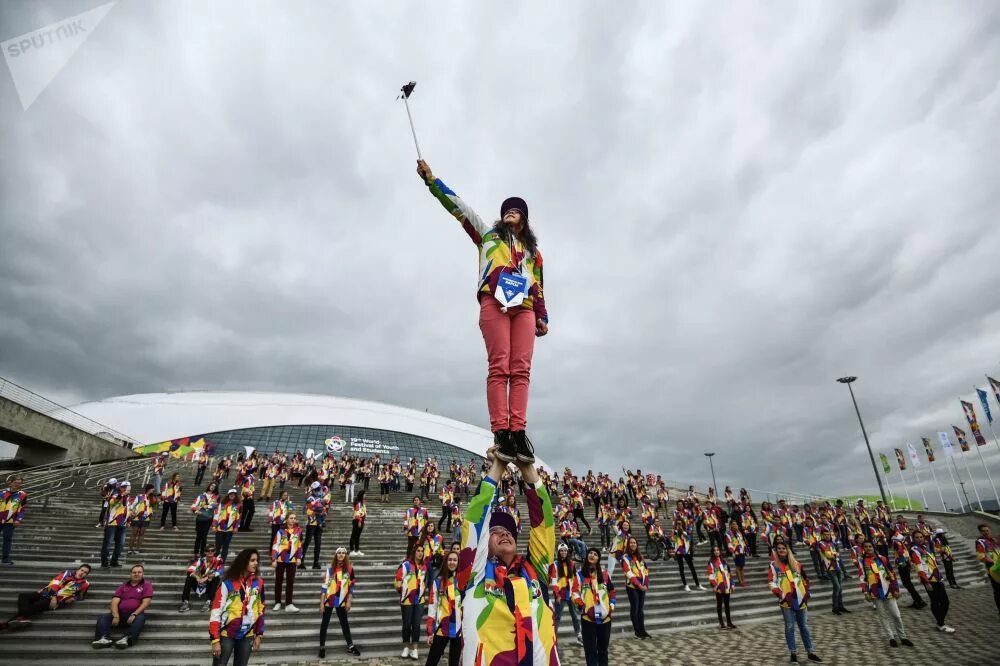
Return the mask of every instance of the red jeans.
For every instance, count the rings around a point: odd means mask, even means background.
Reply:
[[[484,294],[480,296],[480,326],[485,342],[488,359],[488,372],[486,394],[492,432],[507,429],[515,431],[525,429],[531,364],[535,335],[536,319],[533,311],[525,308],[511,308],[506,313],[502,312],[499,302],[491,296]]]

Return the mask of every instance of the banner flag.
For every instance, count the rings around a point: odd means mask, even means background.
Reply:
[[[964,400],[960,400],[967,420],[976,442],[978,446],[985,446],[987,442],[980,431],[978,421],[975,413],[973,404]]]
[[[934,451],[930,439],[926,437],[923,437],[922,440],[929,463],[934,463],[935,459]]]
[[[965,431],[954,425],[952,427],[957,438],[962,452],[968,452],[970,449],[967,439]]]
[[[133,451],[141,455],[147,455],[168,454],[174,458],[182,458],[189,459],[199,452],[209,452],[211,448],[206,442],[202,436],[193,441],[189,438],[184,438],[156,443],[134,448]]]
[[[938,432],[938,438],[945,456],[950,458],[954,456],[954,449],[948,433],[946,432]]]
[[[890,464],[888,459],[885,454],[880,452],[879,455],[883,468],[885,474],[890,474]]]
[[[989,424],[992,424],[993,420],[991,412],[988,401],[988,395],[986,391],[978,388],[976,390],[982,406],[987,417]]]
[[[915,447],[911,443],[907,443],[907,448],[909,456],[914,468],[921,466]]]
[[[895,453],[900,471],[906,470],[906,463],[904,455],[902,450],[898,448],[894,448]]]
[[[988,381],[993,391],[994,396],[999,406],[1000,404],[1000,381],[997,380],[991,377],[987,376]]]

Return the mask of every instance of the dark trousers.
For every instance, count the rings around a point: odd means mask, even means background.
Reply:
[[[216,551],[219,557],[221,557],[223,562],[225,562],[228,554],[230,545],[233,537],[233,532],[227,532],[217,531],[215,534],[215,539]]]
[[[630,619],[635,633],[640,636],[646,633],[644,622],[644,609],[645,591],[630,587],[626,589],[630,607]]]
[[[611,622],[600,624],[584,620],[581,631],[587,666],[609,666],[609,646],[611,631]]]
[[[189,602],[192,591],[196,590],[198,586],[197,582],[194,576],[188,575],[186,579],[184,588],[182,592],[182,601]],[[214,577],[205,583],[205,598],[210,601],[214,599],[219,583],[218,577]]]
[[[12,523],[7,523],[0,526],[0,532],[2,532],[2,558],[0,558],[4,562],[10,561],[10,557],[12,546],[12,542],[15,525]]]
[[[349,551],[355,552],[360,551],[360,537],[363,530],[363,527],[358,520],[352,520],[352,531],[349,540]]]
[[[725,611],[725,625],[731,625],[730,602],[731,594],[720,594],[716,593],[716,606],[718,619],[720,626],[724,626],[723,617],[723,606]]]
[[[294,583],[297,565],[293,563],[277,562],[275,569],[275,603],[282,603],[282,594],[283,582],[287,582],[287,592],[285,604],[293,604],[293,593]]]
[[[939,582],[931,582],[929,592],[931,611],[935,619],[937,626],[941,626],[945,624],[945,619],[947,615],[950,603],[943,583]]]
[[[898,571],[899,577],[905,588],[911,596],[915,605],[923,605],[924,603],[913,583],[911,579],[911,567],[908,565],[898,567]]]
[[[449,666],[460,666],[461,662],[462,642],[462,637],[451,638],[444,636],[434,636],[433,642],[430,648],[425,666],[436,666],[443,655],[446,646],[449,650],[449,655],[448,662]]]
[[[749,530],[745,532],[745,536],[750,554],[753,558],[758,556],[758,535],[757,531]]]
[[[601,534],[601,544],[602,548],[611,548],[613,542],[611,534],[610,524],[604,524],[599,526]]]
[[[26,618],[43,613],[48,610],[50,601],[48,597],[44,597],[36,592],[30,592],[28,593],[19,593],[17,601],[17,617]]]
[[[103,566],[109,564],[109,553],[111,550],[111,543],[114,539],[114,549],[110,561],[111,564],[117,564],[124,544],[127,526],[105,526],[104,536],[101,553],[101,561]]]
[[[328,627],[332,613],[335,609],[343,634],[344,638],[348,647],[353,646],[346,610],[343,606],[334,609],[328,605],[324,610],[321,623],[320,634],[320,647],[325,646],[326,638]]]
[[[841,571],[837,570],[828,572],[829,579],[832,586],[832,592],[831,596],[832,604],[832,610],[836,610],[843,609],[843,576]]]
[[[684,562],[686,562],[691,573],[695,585],[699,584],[698,576],[693,564],[693,557],[690,553],[685,555],[675,554],[675,560],[677,563],[681,579],[683,585],[687,585],[684,569]]]
[[[420,628],[420,621],[422,608],[420,604],[411,604],[409,605],[401,605],[402,627],[402,641],[404,644],[420,642],[421,635]]]
[[[577,522],[579,526],[580,523],[586,525],[589,533],[592,529],[589,523],[585,517],[584,513],[582,508],[574,508],[573,513],[574,518]]]
[[[243,499],[240,523],[240,531],[250,531],[252,519],[255,513],[255,504],[253,498],[247,498]]]
[[[991,577],[990,580],[992,587],[993,594],[995,605],[1000,613],[1000,582],[998,582]]]
[[[841,542],[842,547],[845,549],[849,549],[851,548],[848,532],[848,526],[845,524],[841,524],[837,526]]]
[[[447,521],[447,526],[446,531],[452,531],[452,514],[450,506],[448,507],[443,507],[441,517],[437,523],[437,529],[440,533],[441,529],[442,522]]]
[[[146,619],[144,613],[140,613],[131,624],[127,624],[127,617],[123,617],[119,625],[119,629],[123,630],[123,635],[127,635],[129,639],[129,644],[132,645],[137,641],[143,629]],[[113,618],[111,613],[105,613],[99,617],[95,631],[95,640],[105,637],[110,638],[112,629],[112,620]]]
[[[109,509],[107,502],[103,502],[99,516],[98,522],[98,526],[103,525]]]
[[[319,525],[307,525],[303,547],[303,563],[307,562],[307,554],[311,542],[315,539],[315,547],[313,557],[313,563],[316,568],[319,564],[323,527]]]
[[[954,574],[954,565],[953,561],[949,560],[944,560],[943,563],[946,574],[946,578],[949,584],[954,586],[958,584]]]
[[[199,517],[196,521],[196,537],[193,552],[200,556],[204,555],[207,544],[208,534],[210,530],[212,521],[211,518],[203,519]]]
[[[165,526],[168,513],[171,515],[172,528],[177,526],[177,506],[176,502],[165,502],[163,505],[160,524],[161,528]]]
[[[201,484],[206,470],[205,467],[198,467],[195,478],[194,483],[197,487]]]
[[[817,548],[810,548],[810,554],[817,578],[823,579],[827,578],[824,565],[823,565]]]
[[[715,546],[719,547],[721,553],[725,553],[726,549],[722,537],[721,532],[717,530],[710,530],[708,534],[710,545],[710,549]]]
[[[228,638],[224,637],[220,639],[220,644],[221,652],[219,658],[213,658],[213,666],[228,666],[231,657],[234,666],[248,666],[252,650],[253,637],[248,636],[241,639]]]

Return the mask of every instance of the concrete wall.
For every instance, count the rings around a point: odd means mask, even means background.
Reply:
[[[78,429],[68,424],[35,411],[0,396],[0,439],[18,445],[17,457],[22,458],[31,466],[57,462],[64,459],[81,457],[97,460],[131,458],[136,456],[130,449]]]

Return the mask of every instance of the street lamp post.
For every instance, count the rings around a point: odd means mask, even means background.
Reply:
[[[884,506],[889,506],[883,486],[881,478],[877,468],[874,456],[863,422],[851,385],[858,378],[854,376],[848,376],[837,379],[839,383],[846,384],[849,390],[856,412],[872,465],[876,478]]]
[[[715,454],[714,452],[707,452],[703,454],[709,459],[713,483],[713,488],[715,492],[716,497],[718,497],[718,489],[714,472],[714,466],[712,462],[712,459]]]

